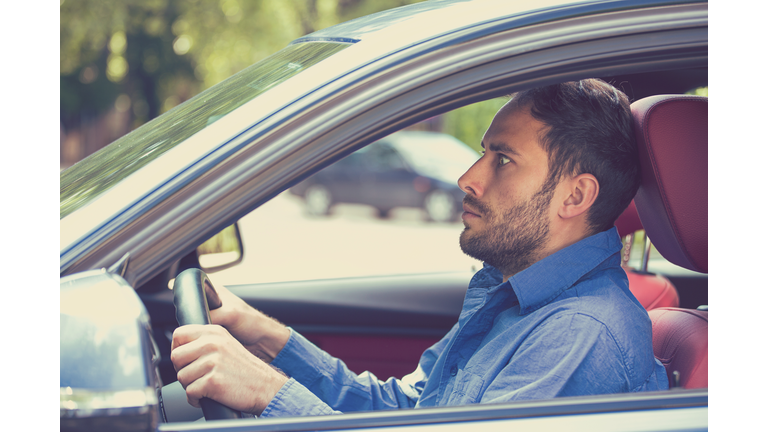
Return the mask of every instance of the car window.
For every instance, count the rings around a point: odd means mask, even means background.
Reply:
[[[644,271],[670,276],[676,276],[699,275],[698,273],[673,264],[663,257],[650,240],[647,239],[644,230],[638,230],[631,238],[632,244],[628,258],[627,266],[635,270],[643,270],[643,256],[648,247],[650,250],[648,253],[647,267]],[[626,247],[628,239],[626,237],[622,239],[622,244]]]
[[[241,264],[209,275],[215,282],[227,285],[353,277],[479,270],[483,263],[464,255],[459,246],[459,236],[464,227],[460,218],[462,193],[456,181],[480,156],[479,150],[482,137],[496,112],[509,98],[503,97],[463,107],[395,133],[350,155],[277,196],[269,202],[239,220],[244,246],[244,258]],[[429,217],[426,206],[427,196],[434,191],[445,191],[444,202],[453,202],[450,220],[436,222]],[[671,264],[652,247],[647,271],[665,274],[689,274],[688,270]],[[635,234],[630,266],[637,269],[641,267],[643,232]],[[384,176],[388,180],[374,185],[371,180],[379,173],[392,172],[407,165],[414,172],[411,178],[400,175]],[[318,202],[329,207],[326,211],[308,208]],[[707,92],[704,88],[690,91],[696,93]],[[446,198],[455,192],[453,200]]]
[[[459,236],[464,227],[459,217],[464,193],[458,188],[457,179],[481,156],[477,150],[483,134],[495,112],[508,98],[500,98],[483,102],[444,114],[441,122],[427,121],[391,135],[348,156],[273,199],[239,220],[244,246],[244,260],[240,265],[209,275],[215,283],[238,284],[367,276],[479,270],[483,263],[464,255],[459,246]],[[333,203],[328,215],[314,215],[308,209],[308,197],[318,190],[311,187],[320,183],[329,190]],[[444,200],[452,200],[451,220],[436,222],[429,218],[424,201],[431,194]],[[462,129],[452,127],[457,114],[466,119]],[[407,166],[411,172],[408,178],[401,170]],[[373,177],[385,180],[381,183],[372,183]]]
[[[78,163],[60,174],[60,219],[65,217],[169,150],[237,108],[278,84],[349,46],[349,43],[325,42],[291,45],[243,70],[222,83],[203,92],[164,115],[146,124]]]
[[[418,172],[437,178],[449,183],[455,182],[466,170],[468,165],[472,164],[478,159],[479,155],[477,151],[471,148],[455,137],[448,134],[431,134],[427,132],[410,132],[398,135],[397,140],[393,140],[392,144],[407,162],[411,166]],[[434,156],[439,153],[439,157]],[[491,102],[495,105],[495,101]]]
[[[389,172],[399,170],[409,169],[400,154],[387,142],[379,142],[371,145],[370,150],[365,153],[366,157],[366,166],[375,172]]]

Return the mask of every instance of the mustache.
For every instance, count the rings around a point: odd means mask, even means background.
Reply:
[[[463,204],[465,204],[471,208],[478,211],[481,216],[490,212],[490,210],[488,206],[475,197],[470,195],[466,195],[463,199]]]

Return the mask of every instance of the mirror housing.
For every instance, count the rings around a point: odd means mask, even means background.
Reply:
[[[132,287],[121,277],[103,269],[78,273],[60,279],[60,431],[86,430],[97,431],[131,430],[140,431],[155,431],[162,415],[160,404],[161,382],[158,371],[160,356],[152,335],[147,311]]]
[[[236,223],[224,229],[196,248],[200,268],[207,273],[211,273],[226,269],[238,264],[243,261],[244,251],[243,244],[238,224]]]

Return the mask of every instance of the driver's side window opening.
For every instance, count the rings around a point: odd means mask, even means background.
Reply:
[[[460,217],[463,194],[456,181],[480,156],[480,141],[497,110],[509,100],[505,96],[466,106],[420,122],[373,143],[315,174],[244,217],[238,223],[244,246],[243,262],[231,268],[209,274],[215,283],[226,285],[452,271],[471,272],[480,268],[482,263],[463,254],[458,245],[459,234],[463,228]]]
[[[243,284],[452,271],[472,271],[480,268],[482,263],[463,254],[458,246],[458,238],[463,226],[460,220],[462,193],[456,181],[480,156],[482,137],[499,108],[509,101],[509,97],[499,97],[458,108],[412,125],[362,149],[313,175],[239,220],[244,249],[243,261],[236,266],[210,274],[215,282],[225,284]],[[667,71],[603,78],[626,92],[634,100],[653,94],[654,82],[668,81]],[[665,260],[651,244],[647,271],[663,273],[685,272]],[[688,94],[707,95],[706,69],[687,71],[692,81]],[[639,232],[634,237],[628,266],[639,270],[645,248],[643,234]]]

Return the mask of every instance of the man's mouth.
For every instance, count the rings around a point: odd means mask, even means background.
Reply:
[[[474,210],[465,204],[464,203],[463,208],[464,212],[471,215],[479,217],[480,216],[478,212],[475,210]]]
[[[464,212],[462,215],[462,219],[470,218],[481,217],[481,214],[480,210],[476,209],[476,206],[467,202],[470,201],[469,196],[465,196],[462,207]]]

